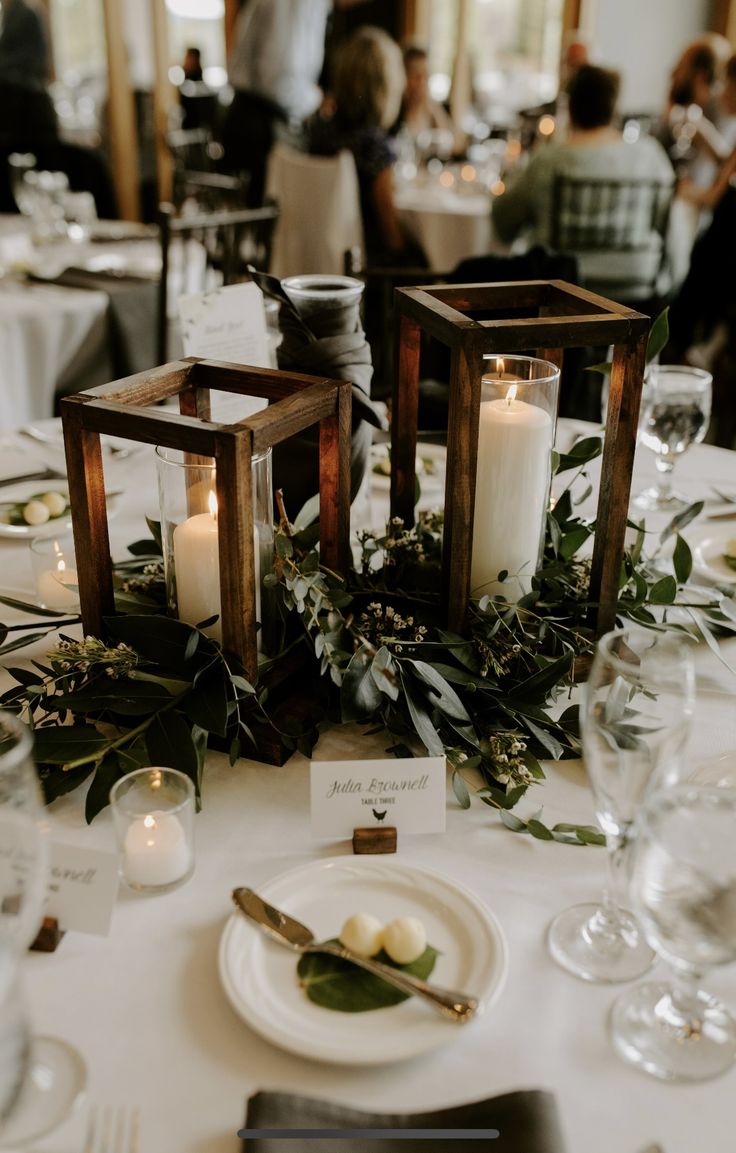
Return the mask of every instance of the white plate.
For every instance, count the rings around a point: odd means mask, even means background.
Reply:
[[[22,1145],[51,1133],[64,1121],[83,1098],[87,1080],[86,1065],[80,1054],[63,1040],[54,1037],[34,1036],[31,1040],[29,1070],[14,1108],[6,1122],[0,1125],[0,1148],[8,1153]]]
[[[476,897],[447,877],[399,862],[345,856],[317,861],[276,877],[258,889],[259,895],[307,924],[319,940],[337,936],[346,917],[359,911],[371,912],[385,923],[398,916],[418,916],[426,926],[428,940],[440,953],[430,981],[477,997],[486,1011],[499,994],[506,976],[507,952],[504,936],[495,918]],[[238,1015],[260,1035],[281,1048],[315,1060],[355,1065],[379,1065],[411,1057],[454,1041],[474,1023],[461,1026],[441,1017],[435,1009],[415,998],[385,1009],[352,1014],[325,1009],[311,1002],[298,984],[296,953],[270,940],[241,914],[234,914],[225,926],[219,949],[219,975],[227,996]]]
[[[729,542],[736,539],[736,521],[728,526],[718,528],[705,526],[686,533],[692,551],[694,572],[701,577],[722,585],[736,583],[736,570],[730,567],[722,557]]]
[[[40,525],[23,524],[19,525],[11,524],[3,519],[7,512],[4,506],[6,502],[19,503],[28,501],[32,496],[46,492],[59,492],[68,498],[68,487],[65,480],[52,480],[29,481],[0,488],[0,538],[17,539],[30,539],[71,532],[72,522],[69,510],[61,516],[52,518]],[[118,494],[109,494],[107,499],[109,516],[114,513]]]

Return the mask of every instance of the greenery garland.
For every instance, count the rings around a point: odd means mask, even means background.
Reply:
[[[107,804],[110,787],[121,776],[145,764],[174,764],[194,780],[199,798],[208,744],[227,750],[231,762],[258,749],[264,725],[276,730],[285,746],[310,755],[322,728],[336,722],[357,722],[387,734],[387,753],[410,755],[419,748],[448,757],[457,802],[467,809],[472,794],[497,811],[507,827],[541,838],[579,844],[603,842],[597,828],[567,824],[546,827],[539,812],[526,821],[510,810],[545,777],[538,759],[576,757],[580,754],[577,706],[562,707],[571,690],[576,662],[590,659],[593,641],[587,626],[589,565],[583,550],[596,528],[576,511],[591,492],[586,467],[600,453],[602,441],[597,436],[576,443],[567,455],[553,457],[555,474],[574,474],[548,514],[544,561],[529,594],[513,605],[499,595],[471,603],[468,626],[461,636],[441,628],[439,597],[441,522],[437,515],[422,516],[413,530],[393,521],[383,535],[363,533],[357,570],[344,576],[323,569],[315,546],[319,529],[304,514],[292,525],[283,517],[276,536],[275,571],[265,579],[280,622],[277,656],[263,663],[257,685],[249,684],[240,665],[200,630],[166,616],[158,527],[149,521],[154,538],[130,546],[131,558],[116,568],[116,615],[105,620],[105,637],[76,640],[62,632],[44,661],[7,669],[16,684],[0,697],[1,706],[20,713],[34,730],[36,760],[48,802],[89,781],[85,812],[89,821]],[[646,526],[638,524],[622,565],[618,614],[645,625],[697,631],[716,651],[718,631],[736,631],[733,591],[714,589],[712,598],[693,600],[688,584],[693,561],[681,530],[703,509],[698,503],[674,518],[645,557]],[[272,710],[267,679],[286,657],[300,650],[312,665],[321,690],[306,719]],[[0,657],[76,621],[7,597],[0,602],[49,618],[41,632],[28,625],[0,626]]]

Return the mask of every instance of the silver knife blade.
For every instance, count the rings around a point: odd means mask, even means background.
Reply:
[[[233,900],[243,913],[272,935],[293,947],[303,948],[314,943],[315,938],[312,932],[300,922],[290,917],[285,913],[264,901],[257,893],[246,887],[233,889]]]

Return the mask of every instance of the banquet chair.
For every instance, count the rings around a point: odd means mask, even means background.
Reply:
[[[195,293],[249,279],[247,268],[249,264],[263,271],[269,271],[273,229],[279,214],[277,206],[268,205],[255,209],[242,209],[178,216],[172,204],[161,204],[159,208],[158,220],[161,251],[161,273],[158,296],[157,335],[158,364],[167,362],[169,345],[168,326],[169,317],[175,314],[176,297],[185,293]]]
[[[618,302],[641,309],[644,304],[654,313],[663,305],[663,280],[667,259],[667,231],[674,186],[656,180],[626,179],[616,180],[572,177],[558,173],[553,186],[550,246],[558,252],[574,254],[578,258],[580,275],[585,288]]]
[[[166,138],[173,163],[172,188],[172,201],[176,207],[181,207],[185,201],[192,200],[203,210],[212,211],[225,208],[245,207],[249,181],[248,173],[230,174],[219,171],[219,163],[223,155],[222,145],[214,139],[209,128],[200,127],[191,129],[178,129],[170,131]]]
[[[280,277],[304,274],[339,274],[343,273],[344,253],[352,247],[364,251],[363,230],[357,174],[352,154],[345,150],[334,156],[313,156],[277,141],[269,157],[266,185],[266,195],[279,205],[279,218],[274,231],[271,272]]]

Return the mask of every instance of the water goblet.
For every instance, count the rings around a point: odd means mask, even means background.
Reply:
[[[651,981],[635,986],[619,996],[612,1007],[609,1023],[613,1048],[625,1060],[661,1080],[705,1081],[731,1068],[736,1057],[736,1021],[723,1004],[699,986],[702,971],[736,960],[736,789],[687,783],[652,794],[640,818],[631,874],[631,895],[648,941],[673,970],[673,981]]]
[[[710,419],[712,396],[712,375],[705,370],[683,365],[653,365],[648,369],[642,396],[642,409],[639,423],[638,440],[656,454],[657,481],[655,486],[645,489],[633,499],[635,508],[652,511],[677,512],[691,503],[688,498],[672,489],[672,475],[676,459],[693,444],[699,443],[704,439]]]
[[[548,928],[548,945],[554,960],[576,976],[592,982],[617,983],[643,975],[655,957],[634,916],[621,906],[622,880],[635,820],[647,792],[657,783],[674,783],[679,777],[694,704],[694,673],[686,639],[678,633],[631,627],[606,634],[598,644],[580,707],[583,754],[593,792],[596,815],[605,834],[608,853],[608,883],[601,903],[578,904],[559,913]]]
[[[18,978],[21,957],[36,936],[42,919],[47,880],[47,844],[43,802],[32,755],[31,731],[11,713],[0,712],[0,923],[0,1148],[22,1144],[43,1135],[62,1121],[80,1095],[84,1080],[83,1060],[69,1045],[52,1037],[36,1038],[30,1036]]]

